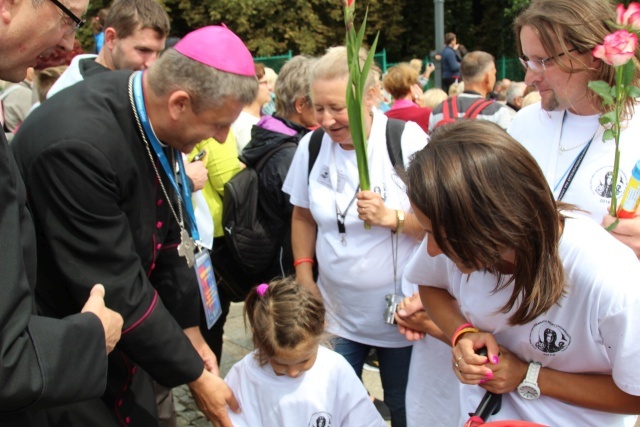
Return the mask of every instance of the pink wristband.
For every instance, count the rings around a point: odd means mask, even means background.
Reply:
[[[470,323],[464,323],[456,329],[452,336],[452,347],[455,346],[454,340],[460,332],[461,331],[466,328],[474,328],[474,325]]]
[[[293,265],[296,267],[301,264],[304,263],[310,263],[313,265],[315,264],[314,260],[311,258],[302,258],[294,261]]]

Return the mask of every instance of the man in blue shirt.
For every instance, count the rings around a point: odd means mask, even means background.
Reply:
[[[455,81],[460,80],[460,63],[456,55],[456,51],[458,47],[457,39],[455,34],[451,32],[445,34],[445,46],[441,53],[442,71],[442,89],[448,93],[449,88]]]

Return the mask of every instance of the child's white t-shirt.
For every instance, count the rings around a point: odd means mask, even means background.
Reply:
[[[297,378],[276,375],[269,363],[260,366],[255,356],[255,349],[232,367],[225,379],[237,398],[242,411],[239,415],[229,411],[232,424],[237,427],[385,427],[386,424],[371,401],[365,388],[347,361],[340,355],[320,345],[316,361],[312,368]]]

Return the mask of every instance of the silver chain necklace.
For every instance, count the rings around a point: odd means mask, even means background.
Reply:
[[[567,152],[584,146],[589,141],[585,141],[585,142],[579,144],[571,147],[564,147],[561,145],[559,145],[559,151],[563,152]]]
[[[133,73],[129,80],[128,94],[136,122],[144,143],[145,148],[158,181],[172,213],[180,228],[181,243],[177,247],[179,255],[185,257],[187,263],[190,268],[195,264],[195,255],[196,245],[184,226],[184,221],[182,208],[180,202],[178,202],[178,214],[176,211],[165,187],[150,148],[150,144],[147,139],[138,114],[133,95],[133,80],[135,73]],[[171,166],[175,165],[175,153],[172,149]]]

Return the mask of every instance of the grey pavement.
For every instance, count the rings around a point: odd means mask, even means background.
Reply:
[[[253,346],[250,335],[245,329],[242,313],[243,303],[232,303],[225,327],[223,352],[220,364],[221,377],[225,376],[233,364],[240,360],[248,353],[253,350]],[[181,386],[173,389],[176,409],[178,416],[177,423],[179,427],[202,427],[211,425],[197,408],[192,398],[187,386]],[[378,373],[365,370],[363,374],[363,380],[366,387],[372,395],[381,400],[383,395]]]

